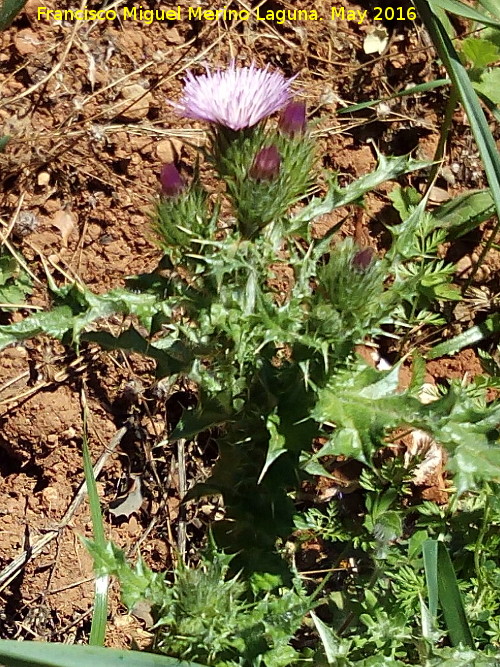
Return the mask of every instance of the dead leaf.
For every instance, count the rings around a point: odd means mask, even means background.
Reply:
[[[363,49],[366,54],[372,54],[376,53],[381,54],[387,46],[389,39],[388,30],[383,26],[376,26],[366,36],[363,43]]]
[[[64,247],[67,247],[68,243],[68,240],[76,225],[76,220],[70,211],[66,210],[58,210],[54,215],[52,221],[52,225],[56,227],[61,232],[62,242]]]
[[[429,195],[429,200],[433,203],[442,203],[451,199],[450,195],[445,189],[435,186],[430,189]]]
[[[152,603],[148,600],[143,600],[138,601],[131,610],[131,614],[138,619],[144,621],[146,628],[152,627],[154,623],[154,620],[151,613],[152,607]]]
[[[142,505],[143,499],[141,491],[141,483],[140,476],[136,474],[130,474],[130,477],[132,484],[126,497],[124,498],[120,498],[110,503],[109,512],[116,518],[123,516],[129,518],[131,514],[138,511]]]
[[[91,85],[91,89],[93,92],[95,87],[96,81],[96,71],[97,71],[95,58],[89,49],[85,51],[88,61],[88,67],[87,76],[89,81]]]

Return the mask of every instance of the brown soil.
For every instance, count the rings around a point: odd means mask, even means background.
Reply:
[[[361,45],[372,22],[360,25],[327,19],[330,5],[321,1],[315,5],[324,21],[273,22],[252,20],[234,23],[187,20],[188,2],[180,0],[184,19],[147,25],[138,21],[58,22],[37,19],[38,0],[30,0],[14,25],[0,36],[0,133],[14,137],[0,158],[0,233],[25,259],[37,280],[29,305],[48,307],[47,270],[59,285],[75,278],[98,293],[124,284],[126,276],[152,270],[161,256],[148,231],[148,210],[157,190],[161,163],[177,157],[187,174],[192,168],[195,147],[204,141],[204,125],[177,117],[167,102],[179,99],[183,73],[190,68],[199,71],[204,64],[222,65],[233,59],[281,68],[287,76],[298,73],[297,95],[307,102],[318,140],[319,166],[339,170],[341,181],[368,173],[376,164],[374,145],[385,153],[403,154],[413,150],[419,158],[432,158],[437,143],[446,93],[441,91],[391,102],[387,114],[368,109],[354,117],[335,114],[347,104],[383,97],[411,83],[416,84],[442,76],[420,25],[410,22],[387,25],[390,41],[382,56],[366,56]],[[108,536],[133,555],[139,551],[157,569],[169,568],[181,541],[179,498],[185,489],[179,477],[179,451],[161,443],[190,393],[182,388],[164,406],[165,389],[154,382],[152,365],[138,357],[86,347],[79,355],[43,337],[1,351],[0,601],[4,618],[2,636],[78,641],[88,634],[93,588],[91,561],[78,536],[92,536],[86,499],[70,508],[83,480],[82,443],[84,405],[88,415],[88,438],[94,462],[108,450],[98,484],[105,508],[140,478],[144,502],[128,516],[115,516],[105,509]],[[394,185],[388,183],[367,197],[367,210],[343,209],[317,222],[317,234],[346,217],[342,232],[383,253],[388,239],[383,224],[395,222],[387,194]],[[446,165],[456,176],[438,184],[452,195],[485,182],[464,115],[458,111]],[[141,623],[126,615],[113,594],[107,643],[118,647],[148,640]],[[482,371],[476,352],[467,349],[454,358],[429,362],[427,369],[431,380],[473,377]],[[213,518],[218,508],[202,503],[188,508],[181,525],[187,527],[186,559],[193,558],[206,522]],[[208,443],[189,446],[186,456],[187,487],[203,476],[214,455]],[[478,252],[481,234],[462,239],[455,261]],[[500,253],[494,253],[481,278],[491,286],[498,280]],[[105,326],[116,334],[126,323],[113,317]],[[70,3],[47,0],[46,8],[67,9]],[[405,180],[418,188],[426,177],[413,175]],[[142,2],[143,8],[169,8],[152,1]],[[1,322],[22,317],[4,310]],[[124,3],[119,0],[113,4],[121,16]],[[312,9],[302,0],[293,7]]]

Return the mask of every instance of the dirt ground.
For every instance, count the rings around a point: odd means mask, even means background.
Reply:
[[[38,0],[30,0],[11,28],[0,34],[0,134],[13,135],[5,153],[0,155],[0,235],[22,254],[35,278],[35,289],[28,302],[31,307],[48,307],[47,271],[59,286],[76,278],[97,293],[122,285],[127,276],[153,270],[161,256],[148,227],[148,210],[158,190],[158,173],[163,162],[177,159],[187,174],[191,172],[196,148],[205,140],[205,126],[176,116],[168,101],[180,98],[183,73],[229,62],[266,64],[296,78],[297,97],[306,101],[318,146],[319,166],[339,171],[344,181],[363,175],[376,166],[375,145],[383,152],[433,159],[447,95],[445,89],[403,98],[356,114],[336,115],[346,105],[387,96],[397,90],[443,76],[419,22],[405,21],[385,24],[389,42],[381,54],[365,54],[362,43],[374,24],[370,18],[362,24],[329,19],[330,3],[319,1],[314,6],[324,21],[270,21],[256,19],[234,22],[187,19],[188,8],[206,4],[181,0],[182,20],[143,22],[120,18],[133,3],[112,2],[119,18],[100,22],[37,20]],[[94,460],[103,457],[99,484],[109,536],[134,556],[139,550],[150,565],[162,570],[170,566],[179,549],[192,559],[206,523],[216,517],[217,507],[207,502],[181,508],[179,500],[186,488],[205,475],[216,454],[211,441],[186,446],[186,452],[163,441],[191,395],[187,387],[178,387],[166,402],[167,389],[154,381],[152,364],[138,357],[83,346],[79,354],[47,338],[40,337],[0,352],[0,636],[72,642],[87,637],[93,591],[91,563],[79,536],[92,534],[86,497],[78,492],[83,480],[82,443],[84,403],[88,412],[88,438]],[[458,111],[436,200],[484,185],[483,171],[463,113]],[[368,196],[365,211],[350,206],[317,223],[326,227],[346,216],[342,232],[383,253],[388,242],[384,224],[395,222],[388,195],[394,184],[386,184]],[[143,622],[125,614],[114,591],[107,644],[121,647],[148,640]],[[429,362],[427,369],[430,382],[476,376],[482,369],[476,353],[468,348],[454,358]],[[479,231],[444,251],[458,264],[457,283],[465,278],[482,242]],[[493,289],[499,278],[500,253],[493,249],[475,282]],[[0,310],[2,324],[24,317],[30,310]],[[143,0],[142,9],[170,9],[173,4]],[[105,326],[115,334],[128,323],[112,317]],[[70,2],[46,0],[45,8],[69,9]],[[420,189],[426,177],[416,174],[403,181]],[[268,2],[259,10],[291,8],[290,3]],[[120,506],[122,496],[137,499],[133,508]],[[232,3],[237,10],[251,7],[243,0]],[[340,2],[336,6],[357,10],[362,6]],[[311,10],[303,0],[292,8]]]

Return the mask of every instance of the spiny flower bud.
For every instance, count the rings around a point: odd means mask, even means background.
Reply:
[[[259,150],[254,159],[249,175],[255,180],[271,181],[276,179],[279,174],[281,162],[281,158],[277,148],[273,145],[266,147]]]
[[[352,264],[354,268],[361,272],[365,272],[369,267],[374,257],[375,253],[374,249],[370,247],[366,248],[358,251],[354,256],[352,260]]]
[[[285,134],[291,137],[298,135],[304,134],[306,129],[306,107],[304,103],[300,102],[292,102],[286,106],[281,115],[279,126],[280,130]]]
[[[180,194],[185,187],[185,183],[176,167],[173,163],[167,163],[163,165],[160,174],[160,178],[163,194],[169,197],[174,197]]]

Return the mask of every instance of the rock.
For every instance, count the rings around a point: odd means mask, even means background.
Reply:
[[[32,24],[38,25],[40,21],[44,19],[45,15],[43,12],[40,16],[40,20],[38,17],[38,9],[42,6],[48,9],[54,9],[53,2],[50,0],[46,0],[42,3],[38,0],[28,0],[24,8],[24,12],[27,17]]]
[[[171,163],[176,161],[180,156],[182,148],[182,142],[177,139],[164,139],[157,143],[156,148],[156,154],[159,160],[163,163]]]
[[[40,171],[37,177],[37,184],[42,187],[49,185],[50,181],[50,175],[49,173],[45,171]]]
[[[466,273],[468,273],[472,266],[472,261],[470,255],[465,255],[456,262],[455,267],[456,274],[461,277],[466,277]]]
[[[166,41],[170,44],[179,45],[183,44],[185,40],[179,32],[177,28],[173,27],[165,31],[165,37]]]
[[[17,50],[20,55],[31,55],[40,51],[42,43],[34,31],[30,28],[26,28],[14,34],[14,44]]]
[[[145,118],[149,112],[150,106],[153,100],[153,96],[145,88],[138,84],[131,84],[124,87],[121,92],[121,97],[128,103],[123,105],[123,111],[119,112],[121,117],[127,120],[139,120]],[[130,102],[134,100],[138,100],[134,102],[129,106]]]

